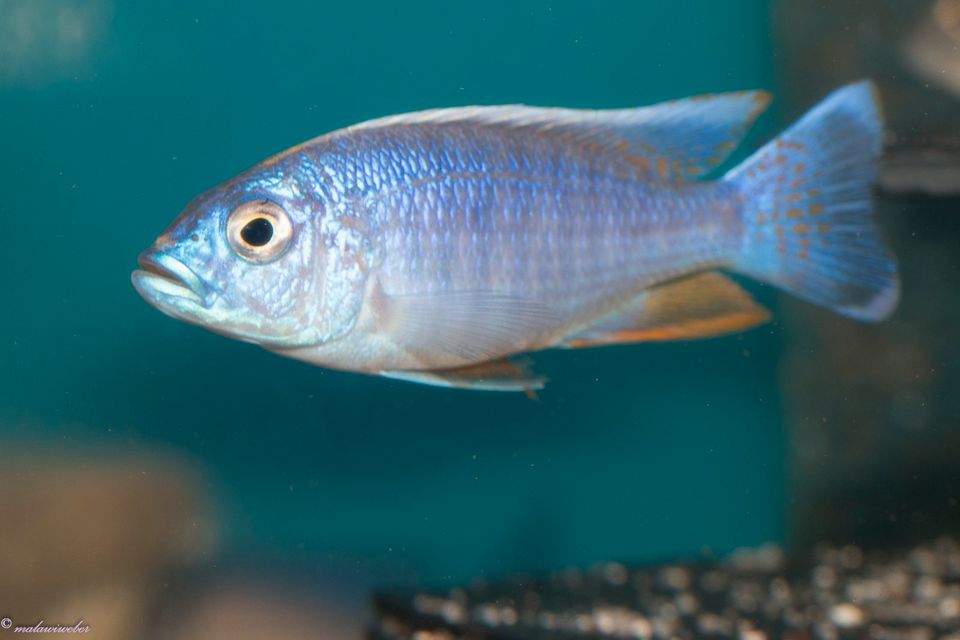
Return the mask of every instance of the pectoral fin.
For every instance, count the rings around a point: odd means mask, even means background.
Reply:
[[[380,298],[381,330],[395,344],[410,352],[426,367],[468,366],[478,362],[485,362],[523,351],[533,338],[551,330],[559,324],[555,313],[541,302],[506,293],[490,291],[455,291],[395,295],[383,293]]]
[[[535,390],[543,388],[547,379],[529,371],[528,362],[518,362],[505,359],[493,361],[456,369],[424,370],[382,371],[381,375],[390,378],[437,386],[476,390],[501,391],[522,391],[530,395]]]
[[[706,338],[749,329],[769,320],[769,312],[753,300],[751,296],[727,276],[714,272],[709,272],[676,281],[647,290],[628,304],[567,338],[562,346],[576,348],[646,341],[662,341]]]

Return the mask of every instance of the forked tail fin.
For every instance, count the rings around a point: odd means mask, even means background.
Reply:
[[[735,184],[743,200],[744,234],[742,252],[734,264],[735,270],[778,286],[798,296],[852,318],[870,321],[882,320],[892,313],[899,299],[899,282],[895,260],[885,245],[873,219],[872,190],[882,149],[882,122],[873,84],[867,81],[851,84],[834,92],[780,136],[763,147],[724,177]]]

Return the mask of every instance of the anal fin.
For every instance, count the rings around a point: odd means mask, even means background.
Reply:
[[[707,272],[648,289],[616,311],[601,318],[593,324],[567,337],[561,346],[577,348],[647,341],[663,341],[707,338],[748,329],[766,322],[770,316],[767,310],[754,301],[752,297],[731,279],[717,272]]]
[[[476,390],[499,391],[521,391],[531,395],[533,391],[543,388],[547,379],[530,371],[528,362],[510,360],[505,358],[469,366],[450,369],[383,371],[379,374],[390,378],[437,386]]]

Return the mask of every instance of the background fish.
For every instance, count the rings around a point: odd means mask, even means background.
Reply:
[[[384,118],[334,132],[278,155],[196,199],[141,258],[132,281],[142,296],[165,313],[288,356],[331,367],[451,386],[500,390],[538,389],[544,380],[505,359],[511,355],[540,349],[703,337],[745,329],[766,321],[769,314],[717,268],[751,276],[852,318],[871,321],[887,317],[897,305],[899,286],[895,264],[872,220],[871,192],[881,148],[882,127],[872,86],[864,81],[836,91],[782,135],[716,181],[697,180],[727,159],[769,98],[763,92],[740,92],[680,100],[637,109],[590,111],[515,106],[444,109]]]

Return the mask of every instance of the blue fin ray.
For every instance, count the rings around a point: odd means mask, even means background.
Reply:
[[[876,321],[891,315],[899,299],[899,281],[896,265],[873,219],[872,187],[876,179],[882,146],[882,123],[873,85],[862,81],[835,91],[781,136],[769,143],[724,177],[735,185],[744,203],[742,211],[744,230],[742,251],[734,266],[737,270],[780,287],[800,297],[856,319]]]
[[[769,104],[769,95],[762,91],[741,91],[679,99],[639,108],[601,110],[583,110],[535,107],[521,105],[461,107],[431,110],[382,118],[350,127],[347,131],[388,126],[425,124],[440,125],[457,123],[483,127],[525,128],[544,135],[557,136],[571,143],[599,145],[621,154],[656,179],[683,180],[703,175],[719,166],[737,146],[756,118]]]

